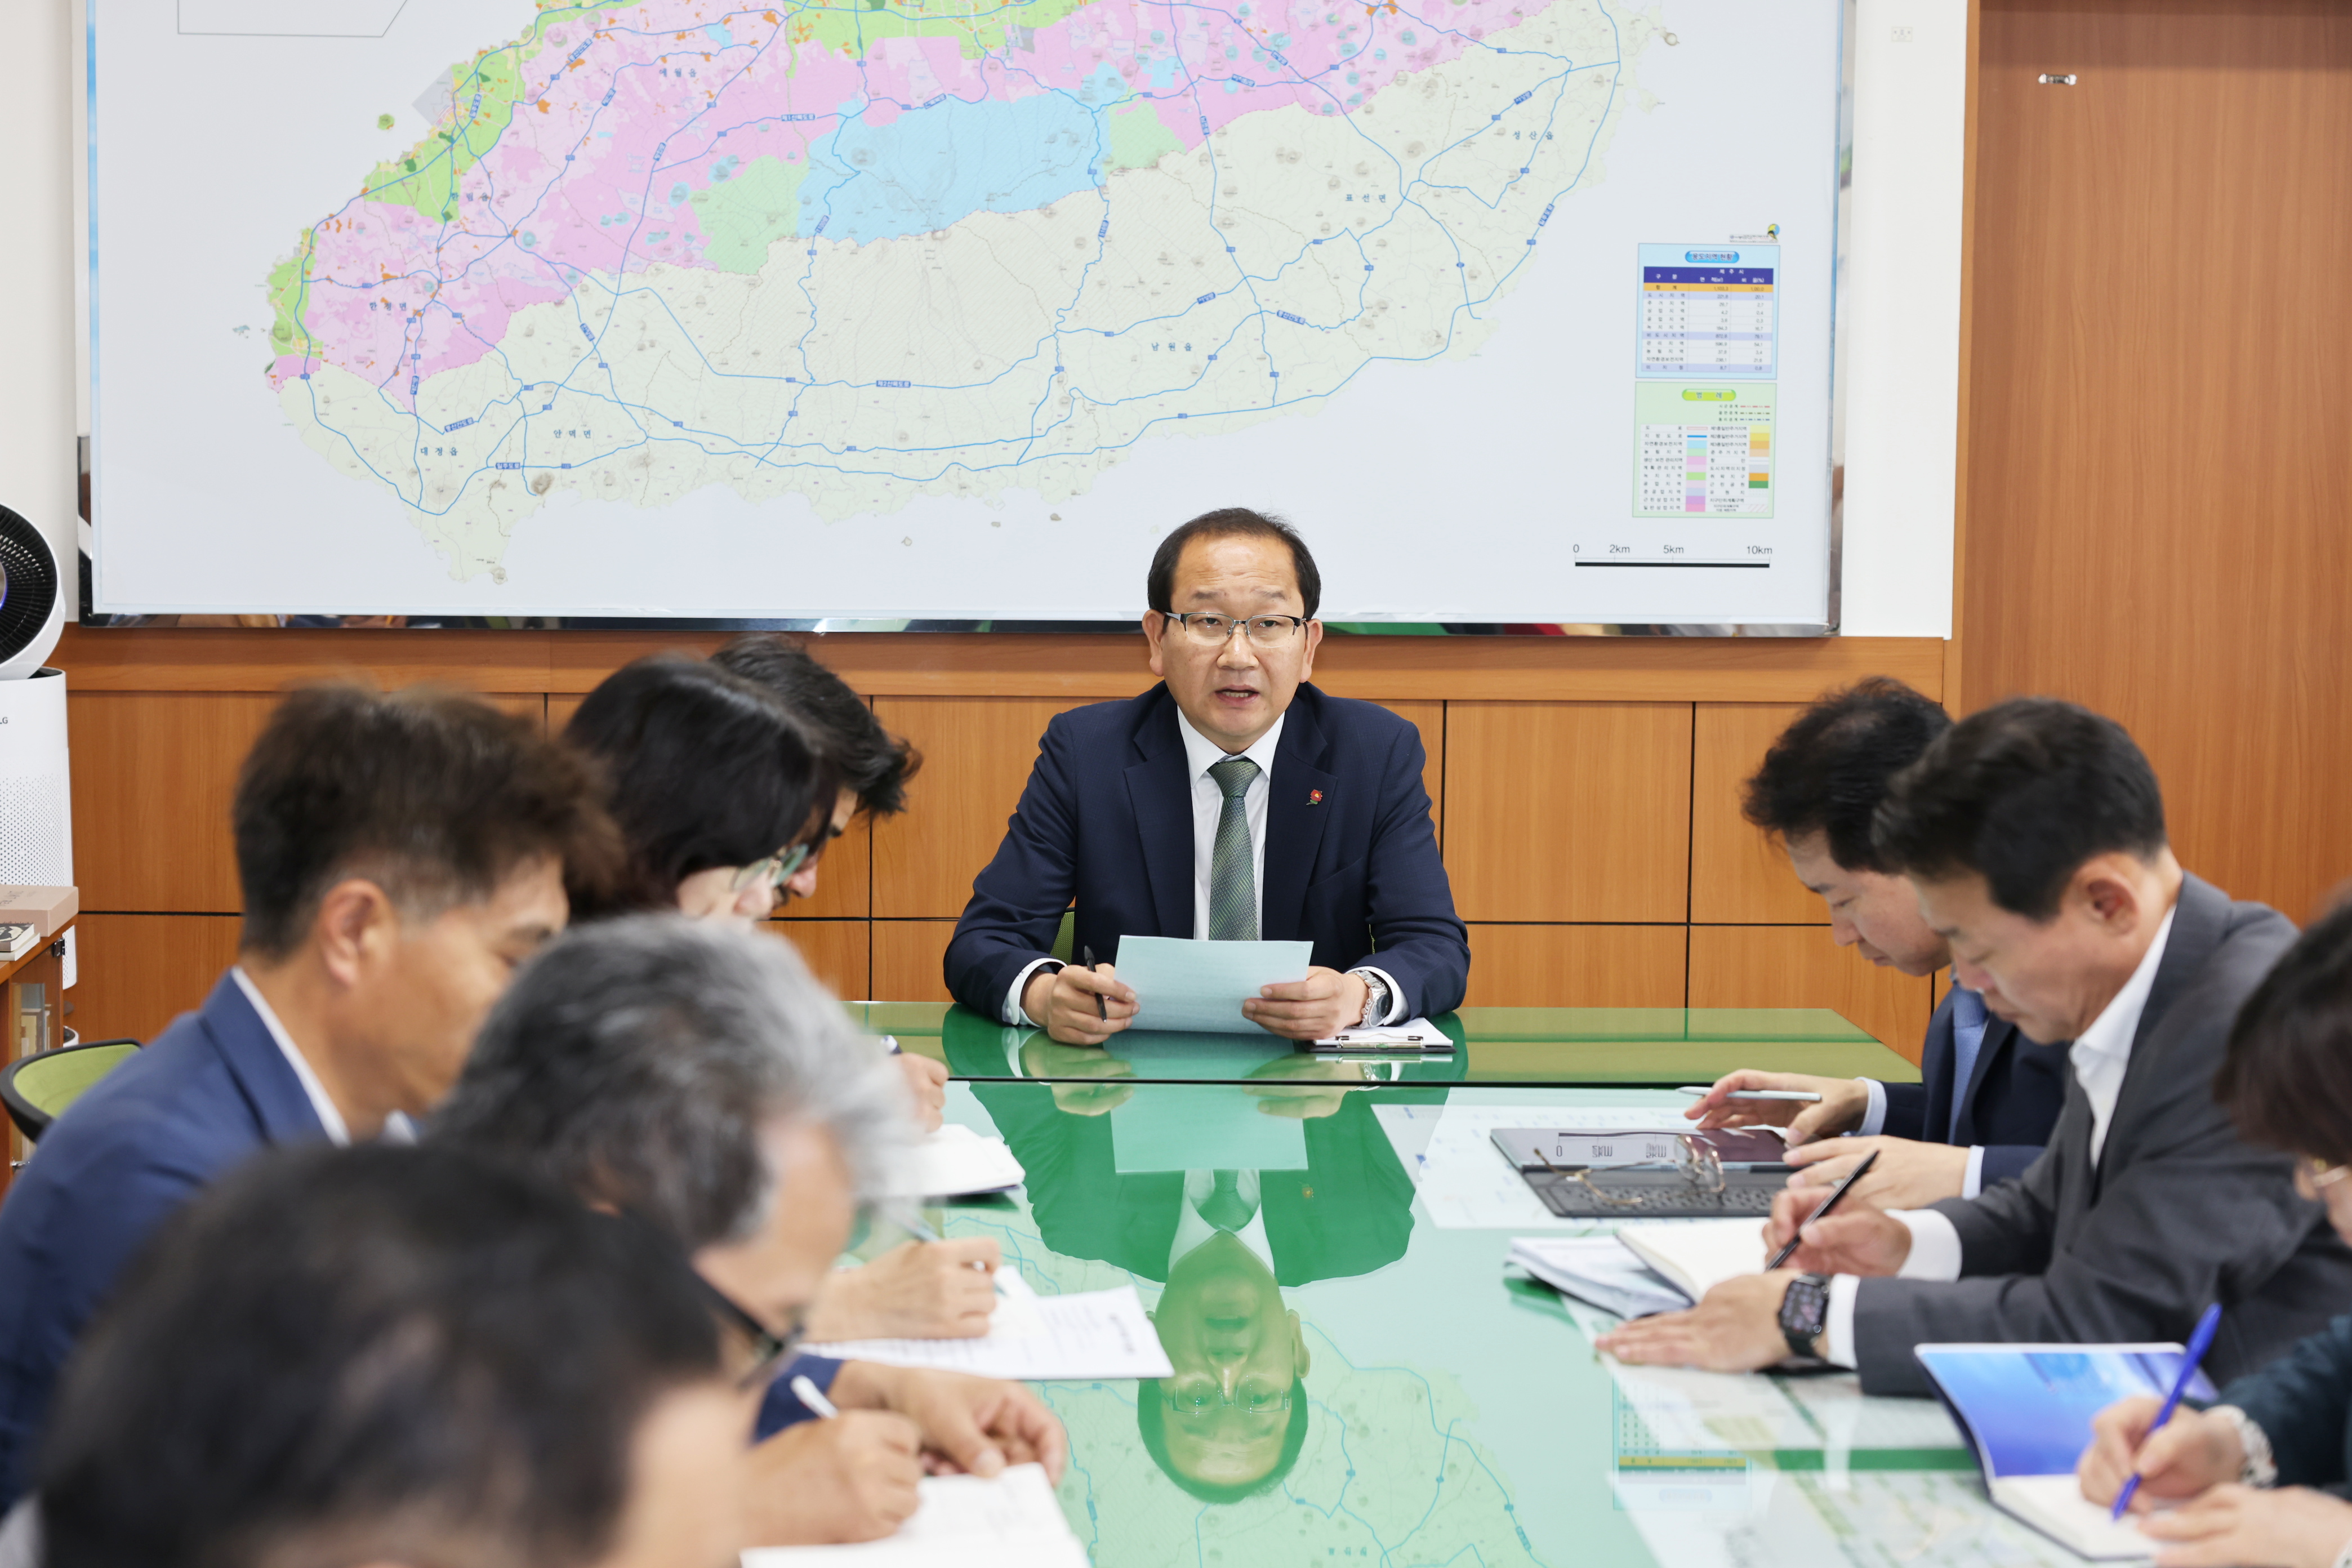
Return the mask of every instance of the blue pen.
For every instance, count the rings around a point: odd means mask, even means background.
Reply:
[[[2217,1301],[2205,1310],[2191,1334],[2179,1372],[2170,1391],[2149,1428],[2149,1435],[2163,1427],[2176,1411],[2189,1384],[2216,1334],[2222,1310]],[[2119,1521],[2126,1510],[2142,1479],[2136,1468],[2122,1489],[2111,1512],[2111,1520]]]

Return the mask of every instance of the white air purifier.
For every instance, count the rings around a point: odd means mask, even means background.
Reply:
[[[64,671],[42,666],[61,634],[65,596],[63,574],[46,537],[20,514],[0,505],[0,882],[48,886],[73,885],[66,681]],[[69,987],[77,978],[69,932],[65,981]]]

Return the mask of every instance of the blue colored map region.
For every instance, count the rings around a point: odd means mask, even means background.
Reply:
[[[945,229],[976,212],[1026,212],[1100,184],[1100,155],[1108,143],[1098,106],[1129,95],[1115,71],[1103,68],[1110,82],[1090,81],[1077,92],[1052,91],[1009,101],[944,100],[877,126],[846,110],[835,135],[812,146],[802,192],[802,237],[823,233],[831,239],[863,243]]]

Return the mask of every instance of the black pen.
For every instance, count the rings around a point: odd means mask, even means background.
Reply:
[[[1829,1194],[1805,1221],[1801,1223],[1797,1232],[1770,1259],[1764,1271],[1769,1273],[1782,1266],[1800,1246],[1803,1227],[1826,1216],[1841,1200],[1850,1187],[1870,1170],[1879,1153],[1874,1149]]]
[[[1096,961],[1090,946],[1087,946],[1081,949],[1086,967],[1091,972],[1096,968]],[[1107,1005],[1103,994],[1097,992],[1098,1017],[1104,1021],[1108,1020]]]

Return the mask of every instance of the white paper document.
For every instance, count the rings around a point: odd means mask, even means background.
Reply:
[[[1240,1010],[1243,1000],[1258,996],[1264,985],[1304,980],[1311,963],[1312,944],[1306,942],[1219,942],[1122,935],[1118,952],[1117,978],[1135,990],[1139,1006],[1134,1026],[1151,1030],[1264,1035]]]
[[[832,1358],[944,1370],[1009,1380],[1059,1381],[1172,1376],[1173,1369],[1132,1285],[1104,1291],[1033,1297],[1034,1311],[1008,1311],[1001,1305],[988,1334],[977,1338],[878,1340],[806,1345],[805,1353]]]
[[[1651,1268],[1613,1237],[1514,1237],[1506,1259],[1555,1289],[1627,1319],[1683,1310],[1692,1303],[1687,1296]]]
[[[889,1172],[887,1196],[909,1198],[968,1195],[1003,1191],[1021,1184],[1025,1178],[1024,1169],[1002,1138],[983,1136],[967,1126],[947,1122],[915,1145],[908,1157]]]
[[[1205,1169],[1305,1171],[1308,1165],[1303,1121],[1265,1113],[1271,1100],[1253,1095],[1245,1085],[1186,1084],[1173,1089],[1148,1084],[1110,1112],[1114,1168],[1120,1174]]]
[[[742,1568],[928,1568],[945,1563],[959,1568],[1087,1568],[1088,1557],[1067,1521],[1041,1465],[1013,1465],[992,1479],[958,1474],[921,1479],[919,1508],[893,1535],[878,1541],[854,1544],[747,1550],[741,1555]]]
[[[1451,1051],[1453,1040],[1426,1017],[1418,1016],[1391,1025],[1359,1027],[1314,1042],[1318,1047],[1342,1051],[1349,1047],[1398,1049],[1417,1047],[1432,1051]]]

